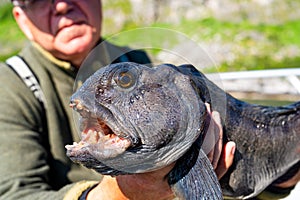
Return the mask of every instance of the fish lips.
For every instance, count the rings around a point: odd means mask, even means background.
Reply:
[[[124,153],[126,150],[134,145],[133,139],[124,133],[119,131],[119,125],[109,110],[102,106],[97,105],[97,112],[90,109],[84,104],[82,100],[76,99],[72,99],[70,105],[71,108],[76,111],[80,114],[80,122],[81,140],[79,143],[75,142],[71,145],[66,145],[67,155],[75,162],[79,160],[83,155],[89,154],[97,159],[97,160],[102,161],[116,157]]]

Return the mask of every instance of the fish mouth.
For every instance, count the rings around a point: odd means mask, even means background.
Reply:
[[[67,153],[70,157],[83,156],[80,154],[89,154],[95,157],[99,161],[107,159],[113,158],[125,152],[128,148],[132,146],[132,142],[128,136],[122,132],[114,131],[113,127],[117,127],[117,125],[112,123],[108,123],[104,118],[97,116],[87,108],[80,103],[80,101],[76,101],[71,102],[70,107],[72,108],[80,114],[80,120],[81,140],[79,143],[75,142],[71,145],[66,145]]]

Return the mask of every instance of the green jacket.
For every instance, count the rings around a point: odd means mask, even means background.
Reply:
[[[87,181],[90,180],[99,181],[102,177],[95,172],[79,165],[73,163],[66,155],[65,145],[70,144],[79,140],[79,133],[76,128],[73,116],[72,111],[69,107],[69,99],[73,92],[73,87],[77,72],[69,63],[53,59],[45,52],[41,51],[39,47],[31,43],[23,49],[19,55],[26,61],[36,76],[39,82],[46,99],[45,106],[41,105],[32,92],[14,72],[4,63],[0,63],[0,162],[0,199],[10,200],[11,199],[48,199],[76,199],[88,187],[96,183]],[[86,61],[87,65],[99,67],[110,63],[117,58],[119,54],[129,50],[126,48],[120,48],[107,43],[105,46],[94,54],[96,61]],[[149,63],[150,61],[144,52],[137,51],[128,53],[126,60],[142,63]],[[115,62],[122,61],[118,58]]]

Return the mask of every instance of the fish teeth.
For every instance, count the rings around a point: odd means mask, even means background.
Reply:
[[[97,132],[100,137],[105,137],[105,134],[103,132],[99,131]]]
[[[67,150],[71,150],[73,147],[73,145],[65,145],[65,147]]]
[[[84,106],[83,108],[83,105],[79,102],[77,103],[75,108],[77,108],[75,109],[79,111],[83,110]]]
[[[65,145],[65,147],[67,150],[71,150],[80,144],[76,143],[78,142],[73,142],[73,144],[71,145]]]
[[[88,130],[87,134],[92,134],[94,131],[90,129],[91,130]]]

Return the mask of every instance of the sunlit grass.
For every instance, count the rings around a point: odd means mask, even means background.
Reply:
[[[229,44],[233,47],[231,50],[235,57],[234,61],[225,61],[219,64],[218,70],[223,71],[247,70],[289,67],[299,67],[300,55],[296,53],[300,47],[300,20],[290,21],[280,24],[275,25],[269,24],[253,24],[248,21],[233,22],[217,20],[213,18],[186,20],[183,18],[179,23],[167,23],[155,22],[149,25],[151,27],[159,27],[178,31],[184,34],[188,37],[197,42],[217,43],[224,44]],[[0,60],[2,61],[13,54],[17,53],[24,44],[26,40],[24,36],[16,24],[11,13],[12,8],[11,4],[5,4],[0,7]],[[116,33],[142,27],[142,25],[136,23],[136,21],[129,17],[125,17],[125,23],[116,30],[116,25],[111,15],[104,18],[104,37],[108,38]],[[158,46],[164,42],[164,32],[159,32],[155,33],[149,38],[144,37],[141,30],[138,35],[133,32],[130,37],[124,37],[112,42],[121,45],[130,45],[138,41],[146,43],[151,39],[151,43]],[[130,4],[126,1],[115,1],[104,5],[105,11],[111,7],[120,7],[120,13],[130,15],[131,11]],[[152,53],[158,54],[160,50],[156,48]],[[178,42],[176,39],[168,38],[168,41]]]
[[[0,60],[2,61],[14,54],[17,53],[24,44],[25,40],[25,37],[18,27],[13,17],[11,12],[12,6],[11,4],[5,4],[2,6],[0,6],[0,48]]]

